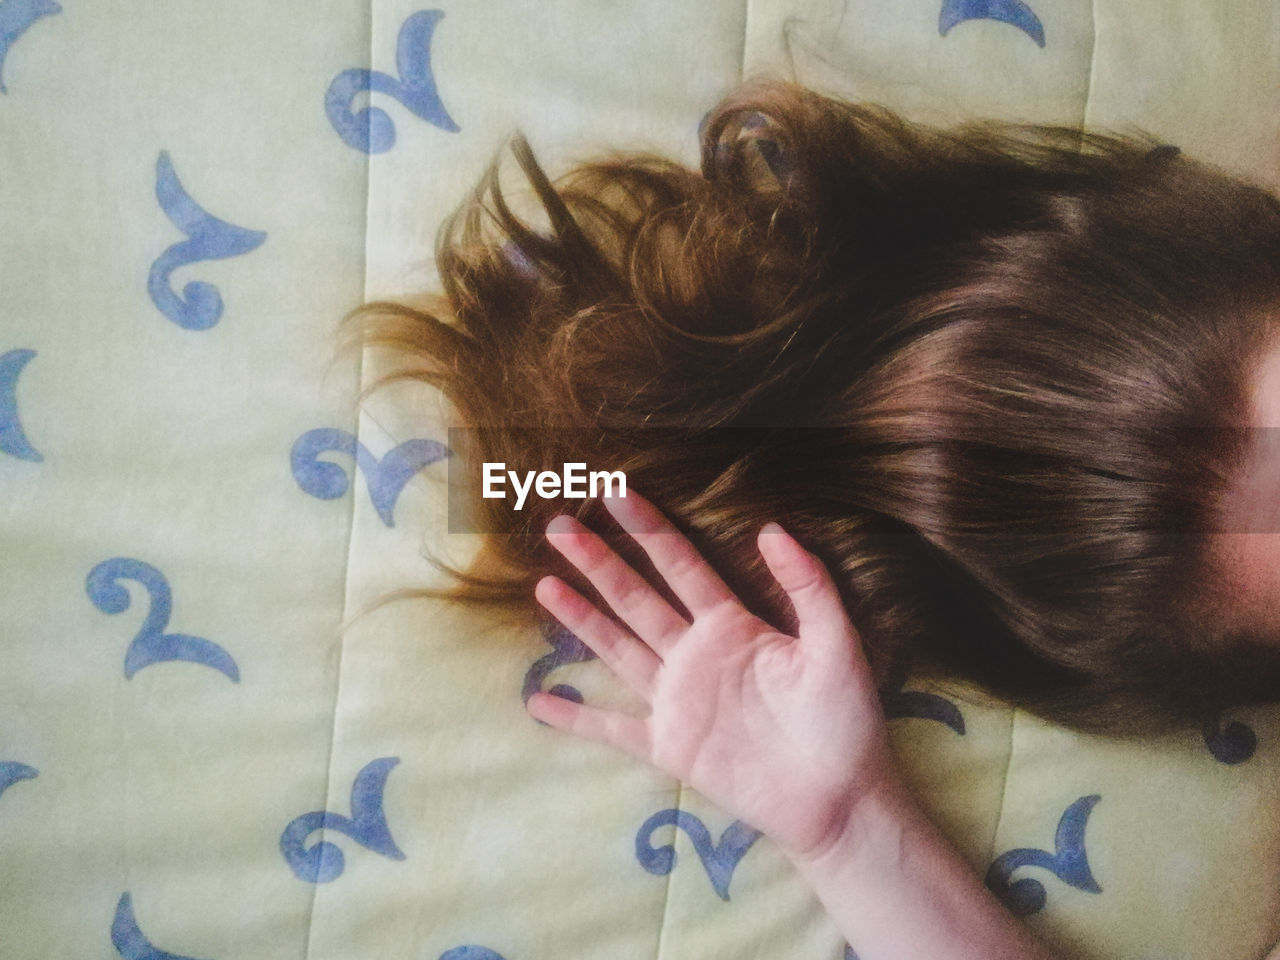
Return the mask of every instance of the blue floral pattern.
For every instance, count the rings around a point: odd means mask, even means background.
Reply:
[[[290,455],[291,471],[301,490],[322,500],[344,497],[349,485],[347,474],[339,465],[318,459],[321,454],[333,452],[353,457],[358,468],[365,476],[371,501],[384,526],[394,527],[393,513],[396,501],[407,482],[421,469],[449,456],[448,448],[437,440],[415,439],[403,442],[378,459],[351,433],[336,428],[317,428],[304,433],[293,445]]]
[[[212,328],[222,316],[224,306],[221,294],[214,285],[202,281],[191,281],[184,286],[182,297],[178,296],[169,285],[171,275],[177,268],[195,263],[244,255],[262,245],[266,238],[265,233],[239,227],[210,215],[190,196],[179,181],[167,151],[162,151],[157,159],[155,194],[160,207],[175,227],[187,235],[188,239],[170,246],[153,263],[147,279],[148,294],[155,305],[169,320],[186,329],[200,331]]]
[[[1025,878],[1010,882],[1012,873],[1021,867],[1034,867],[1046,870],[1071,887],[1095,894],[1103,893],[1090,869],[1085,846],[1085,829],[1090,813],[1101,798],[1098,794],[1080,798],[1069,806],[1061,816],[1055,835],[1055,848],[1052,853],[1037,849],[1018,848],[1004,853],[991,864],[986,875],[986,884],[1016,916],[1025,916],[1043,910],[1047,901],[1046,889],[1040,880]]]
[[[14,784],[23,780],[33,779],[38,776],[38,771],[29,765],[12,761],[0,761],[0,795],[4,794],[6,790]]]
[[[36,356],[36,351],[28,349],[14,349],[0,355],[0,452],[16,458],[38,463],[44,458],[31,444],[23,430],[18,411],[16,395],[17,378],[32,358]]]
[[[119,614],[128,609],[131,603],[129,594],[119,581],[131,580],[141,584],[150,595],[150,606],[144,623],[128,647],[124,662],[124,677],[129,680],[139,670],[153,664],[168,661],[187,661],[204,665],[223,673],[235,683],[240,677],[238,665],[221,646],[202,637],[165,633],[172,611],[172,595],[167,580],[161,572],[146,562],[130,558],[118,557],[97,564],[86,578],[86,592],[96,607],[104,613]]]
[[[629,62],[650,40],[621,31],[566,35],[553,49],[512,49],[493,11],[352,6],[345,28],[305,5],[247,4],[235,14],[191,0],[155,5],[145,21],[103,4],[0,0],[0,115],[13,169],[0,182],[5,289],[0,318],[0,513],[5,524],[0,679],[0,842],[12,880],[0,900],[0,928],[30,912],[30,930],[4,931],[6,956],[39,956],[28,941],[85,928],[90,943],[48,954],[148,960],[259,960],[232,918],[201,907],[169,916],[153,892],[172,881],[249,898],[254,921],[273,935],[306,922],[306,943],[266,944],[261,956],[312,951],[311,937],[380,923],[386,889],[442,890],[459,915],[423,913],[437,929],[396,954],[419,960],[525,960],[613,954],[557,941],[561,916],[549,908],[527,930],[537,947],[507,937],[531,916],[511,864],[524,857],[539,886],[563,883],[553,864],[599,856],[598,884],[608,895],[630,883],[665,905],[651,925],[664,938],[689,914],[675,898],[699,895],[697,923],[772,917],[752,900],[770,860],[749,824],[644,796],[576,798],[623,805],[622,827],[596,828],[562,797],[540,806],[504,768],[474,782],[450,782],[505,754],[484,746],[508,735],[540,790],[578,790],[553,760],[536,755],[539,732],[516,703],[542,690],[579,702],[593,652],[562,625],[543,623],[536,653],[452,662],[492,666],[497,694],[488,703],[432,647],[390,665],[341,632],[364,599],[362,576],[307,562],[308,545],[346,541],[380,560],[419,535],[410,519],[410,481],[451,457],[447,443],[409,433],[379,446],[353,428],[357,377],[343,384],[339,407],[305,390],[337,314],[390,276],[383,199],[368,181],[391,172],[401,205],[440,214],[459,199],[504,131],[534,123],[533,140],[595,115],[567,110],[570,85],[526,73],[535,62],[573,70],[586,42],[604,51],[656,130],[666,78],[693,64]],[[1170,861],[1192,867],[1226,835],[1144,844],[1142,862],[1114,872],[1117,811],[1157,800],[1151,785],[1092,775],[1081,790],[1027,790],[1006,808],[1055,830],[1051,849],[994,849],[984,881],[1012,913],[1066,930],[1132,903],[1135,868],[1156,885]],[[964,85],[954,57],[969,36],[1055,70],[1091,8],[1041,0],[942,0],[913,12],[883,1],[866,20],[913,24],[949,97]],[[1204,778],[1192,812],[1221,796],[1247,804],[1274,794],[1276,716],[1256,711],[1214,718],[1169,751]],[[924,723],[941,756],[1013,778],[1002,730],[985,703],[906,687],[900,679],[882,692],[885,715],[896,724]],[[800,164],[759,113],[742,122],[763,163],[785,188]],[[347,301],[330,295],[292,326],[277,319],[338,261],[352,265]],[[73,876],[82,901],[51,894],[65,878],[33,875],[32,836]],[[422,796],[444,784],[462,798],[454,819],[423,813]],[[510,8],[533,40],[562,10]],[[443,756],[473,719],[485,737],[476,756]],[[1229,882],[1266,887],[1275,872],[1232,862]],[[247,504],[222,501],[231,476],[261,478]],[[281,61],[227,58],[264,34]],[[501,892],[475,910],[456,873]],[[1213,884],[1197,879],[1196,915],[1212,919]],[[528,278],[538,272],[528,252],[508,243],[505,255]],[[483,651],[485,644],[424,628],[425,639]],[[420,728],[392,710],[419,701],[432,707]],[[698,71],[720,62],[696,30]],[[186,432],[202,441],[167,449],[153,437]],[[590,25],[615,6],[576,0]],[[281,626],[329,604],[290,640]],[[363,210],[355,210],[332,184],[362,189]],[[263,354],[291,372],[265,384]],[[318,584],[292,608],[284,586]],[[856,953],[833,940],[814,960]],[[1161,143],[1148,158],[1169,162],[1180,148]],[[706,104],[690,102],[679,125],[689,128]],[[254,604],[241,601],[258,578],[270,582]],[[556,887],[547,903],[566,903],[581,891]],[[1272,863],[1280,835],[1258,832]],[[250,848],[262,870],[227,859]],[[352,506],[371,522],[349,535]],[[484,83],[512,97],[483,102]],[[201,184],[232,183],[219,200]],[[82,849],[92,832],[108,851]],[[267,557],[264,541],[290,545]]]
[[[1022,0],[944,0],[939,19],[939,33],[945,37],[956,25],[969,20],[986,19],[1004,22],[1021,30],[1042,48],[1046,46],[1045,30],[1042,22],[1033,9]]]
[[[637,860],[646,871],[661,876],[669,874],[675,868],[676,858],[674,845],[669,843],[655,848],[652,843],[653,832],[664,826],[674,826],[684,831],[692,842],[716,894],[723,900],[729,900],[729,885],[736,867],[761,834],[741,821],[734,821],[724,830],[718,842],[714,841],[702,820],[686,811],[672,808],[661,810],[648,818],[637,833],[635,847]]]
[[[122,960],[197,960],[193,957],[172,953],[155,947],[142,932],[135,918],[131,893],[125,892],[119,899],[110,931],[111,942]]]
[[[881,698],[886,717],[888,720],[914,718],[930,720],[948,727],[962,737],[966,732],[964,716],[955,702],[939,695],[923,691],[907,691],[902,688],[906,678],[881,691]]]
[[[325,96],[325,110],[331,124],[347,145],[371,155],[391,150],[396,140],[395,125],[385,110],[371,105],[352,113],[351,103],[361,93],[382,93],[393,97],[421,119],[448,132],[457,132],[461,129],[449,114],[440,98],[431,66],[430,53],[431,39],[444,12],[437,10],[417,11],[406,19],[399,32],[396,55],[398,78],[364,68],[347,69],[334,78]]]
[[[1255,754],[1258,744],[1257,735],[1251,727],[1238,720],[1232,720],[1223,725],[1220,720],[1216,722],[1206,722],[1202,732],[1203,739],[1212,756],[1219,762],[1228,765],[1238,765],[1251,759]]]
[[[556,622],[544,622],[542,629],[543,637],[552,647],[552,652],[536,660],[526,672],[522,688],[522,699],[526,704],[534,693],[541,692],[546,678],[556,669],[570,664],[587,662],[596,658],[594,653],[575,634]],[[556,684],[546,691],[560,697],[579,703],[583,703],[583,696],[577,688],[567,684]]]
[[[281,835],[279,845],[282,855],[298,878],[311,883],[326,883],[337,879],[345,869],[345,858],[340,848],[327,840],[321,840],[309,847],[305,844],[312,833],[322,830],[343,834],[370,850],[394,860],[405,860],[405,855],[393,841],[383,810],[383,794],[389,773],[400,761],[395,756],[370,761],[357,775],[352,786],[350,803],[351,817],[324,811],[316,811],[304,814],[291,821]]]
[[[7,94],[8,90],[4,84],[3,71],[6,56],[13,43],[29,29],[38,19],[63,12],[62,7],[53,0],[0,0],[0,94]]]

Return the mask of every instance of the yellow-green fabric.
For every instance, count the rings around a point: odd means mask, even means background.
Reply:
[[[687,790],[632,761],[536,725],[522,708],[528,690],[567,683],[593,703],[626,701],[599,663],[577,662],[571,641],[420,599],[366,610],[388,591],[440,581],[423,554],[466,558],[474,539],[446,532],[447,416],[428,389],[402,385],[357,405],[381,358],[335,351],[340,316],[365,299],[414,294],[430,286],[432,237],[512,133],[523,129],[549,170],[612,148],[657,150],[692,163],[701,115],[743,75],[774,74],[934,120],[987,116],[1147,129],[1190,153],[1280,185],[1280,6],[1261,0],[1214,6],[1179,0],[851,0],[847,2],[490,0],[438,7],[350,0],[90,3],[0,0],[0,945],[0,958],[542,960],[840,959],[842,940],[774,848]],[[1258,960],[1280,935],[1280,712],[1258,709],[1223,718],[1221,728],[1145,742],[1108,742],[1060,731],[957,691],[909,687],[890,700],[893,734],[912,783],[980,875],[1028,909],[1029,922],[1075,959]]]

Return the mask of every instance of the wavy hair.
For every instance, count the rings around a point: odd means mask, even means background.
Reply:
[[[436,260],[443,289],[421,307],[377,301],[355,311],[367,341],[393,347],[405,361],[389,379],[415,378],[438,386],[470,429],[462,456],[476,487],[485,460],[525,472],[583,460],[593,469],[617,470],[675,521],[760,615],[785,628],[794,616],[753,546],[759,527],[776,519],[828,563],[875,666],[883,675],[911,667],[964,678],[1057,723],[1110,733],[1149,730],[1205,719],[1230,705],[1280,697],[1280,642],[1228,633],[1209,596],[1208,537],[1217,529],[1221,499],[1247,451],[1247,373],[1280,313],[1280,201],[1146,138],[1107,136],[1070,128],[977,124],[946,131],[912,124],[879,107],[835,101],[787,84],[744,85],[704,120],[699,171],[650,155],[617,155],[577,167],[553,184],[519,136],[510,145],[539,205],[538,224],[514,214],[494,166],[439,236]],[[642,570],[645,562],[595,502],[530,499],[522,511],[475,495],[471,510],[490,538],[481,563],[458,574],[452,596],[531,608],[535,580],[554,571],[591,596],[590,587],[545,544],[543,529],[555,512],[577,513]]]

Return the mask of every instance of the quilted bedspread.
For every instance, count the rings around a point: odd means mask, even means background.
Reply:
[[[620,687],[569,633],[521,628],[425,599],[374,606],[388,592],[441,581],[423,554],[465,558],[475,538],[446,532],[447,414],[428,388],[401,385],[360,401],[379,359],[336,348],[341,315],[367,298],[409,296],[431,287],[433,234],[512,133],[522,129],[551,171],[609,148],[650,149],[693,162],[699,118],[741,77],[769,73],[936,121],[988,115],[1150,131],[1187,152],[1280,187],[1280,6],[1271,0],[637,0],[474,0],[428,8],[401,0],[0,1],[0,958],[19,960],[300,960],[650,960],[841,960],[847,949],[813,897],[767,840],[657,772],[534,723],[522,706],[533,690],[572,686],[593,702],[621,702]],[[1071,959],[1258,960],[1280,937],[1280,710],[1243,710],[1205,728],[1136,743],[1071,734],[956,690],[910,683],[887,697],[895,746],[919,796],[995,894]]]

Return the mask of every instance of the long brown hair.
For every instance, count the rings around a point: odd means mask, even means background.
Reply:
[[[833,101],[791,85],[750,84],[724,100],[704,121],[701,171],[651,156],[619,155],[579,167],[553,185],[520,137],[510,145],[541,207],[541,225],[513,214],[494,168],[442,232],[436,258],[443,289],[426,310],[379,301],[357,311],[368,339],[404,352],[398,374],[438,385],[470,430],[465,455],[476,487],[482,460],[525,472],[583,460],[593,469],[617,470],[675,520],[760,615],[786,627],[793,616],[753,546],[759,527],[776,519],[829,563],[874,663],[883,669],[908,663],[967,678],[1052,720],[1092,730],[1139,730],[1204,718],[1230,704],[1280,697],[1280,645],[1227,634],[1206,603],[1206,542],[1247,446],[1247,371],[1280,307],[1280,204],[1273,195],[1186,158],[1153,140],[1053,128],[985,124],[944,131],[911,124],[881,108]],[[542,529],[555,512],[576,511],[638,563],[628,541],[591,502],[529,500],[522,511],[477,496],[472,509],[491,537],[487,565],[460,575],[455,595],[532,608],[532,583],[551,570],[585,586],[545,545]]]

